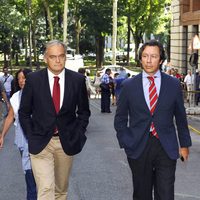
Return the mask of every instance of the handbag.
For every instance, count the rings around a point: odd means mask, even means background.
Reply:
[[[103,83],[101,83],[100,86],[100,88],[106,90],[110,90],[109,84]]]
[[[7,104],[4,100],[0,100],[0,118],[5,118],[8,114],[8,109]]]
[[[5,101],[0,100],[0,132],[2,132],[3,127],[5,119],[8,113],[8,110],[7,105]]]

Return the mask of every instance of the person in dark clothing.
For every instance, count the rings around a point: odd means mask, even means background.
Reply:
[[[189,148],[192,144],[187,121],[180,81],[160,71],[162,64],[165,59],[165,52],[162,44],[155,40],[147,41],[140,49],[139,54],[139,59],[143,69],[141,73],[132,78],[123,81],[121,90],[118,101],[114,122],[114,126],[116,130],[120,147],[124,148],[132,174],[133,188],[133,200],[152,200],[154,195],[154,200],[174,200],[174,191],[175,175],[177,159],[181,157],[183,161],[189,158]]]
[[[111,69],[107,68],[104,75],[102,76],[101,81],[100,88],[101,86],[101,112],[104,113],[111,113],[110,106],[110,99],[111,93],[110,86],[111,82],[110,79]]]
[[[200,100],[200,72],[198,71],[197,70],[196,77],[196,81],[195,88],[196,92],[195,97],[195,102],[197,106]]]

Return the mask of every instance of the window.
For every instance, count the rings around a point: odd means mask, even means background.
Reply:
[[[198,0],[193,0],[193,11],[200,11],[200,1]]]
[[[184,13],[191,11],[190,10],[190,0],[181,0],[180,3],[180,4],[182,7],[183,14]]]

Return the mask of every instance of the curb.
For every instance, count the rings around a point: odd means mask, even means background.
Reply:
[[[200,116],[195,115],[187,114],[187,118],[196,120],[200,121]]]
[[[189,115],[200,115],[200,108],[198,107],[187,107],[186,110],[186,114]]]

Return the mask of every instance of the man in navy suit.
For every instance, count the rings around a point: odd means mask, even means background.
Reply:
[[[143,70],[143,72],[133,78],[124,81],[118,102],[114,123],[115,128],[117,132],[117,137],[121,148],[124,148],[126,153],[129,165],[131,169],[134,189],[133,196],[133,200],[152,200],[152,191],[154,188],[154,200],[174,200],[174,189],[176,162],[180,155],[185,160],[187,160],[189,155],[189,146],[191,146],[191,139],[188,128],[182,93],[181,86],[179,80],[161,72],[160,68],[165,58],[165,53],[162,45],[158,41],[152,40],[143,45],[139,52],[139,57]],[[153,99],[154,110],[151,113],[152,103]],[[153,89],[150,87],[152,83],[154,79]],[[151,96],[152,91],[155,91],[152,98]],[[174,117],[176,122],[176,129],[174,122]]]
[[[52,200],[57,199],[62,200],[66,200],[67,194],[68,180],[72,164],[73,155],[78,154],[82,149],[86,141],[85,131],[89,121],[90,112],[89,107],[86,85],[84,76],[78,73],[65,69],[65,65],[67,49],[64,43],[54,40],[47,43],[44,55],[44,60],[47,65],[47,68],[32,73],[27,77],[25,86],[22,94],[21,103],[19,111],[19,119],[28,141],[32,167],[38,190],[38,200]]]

